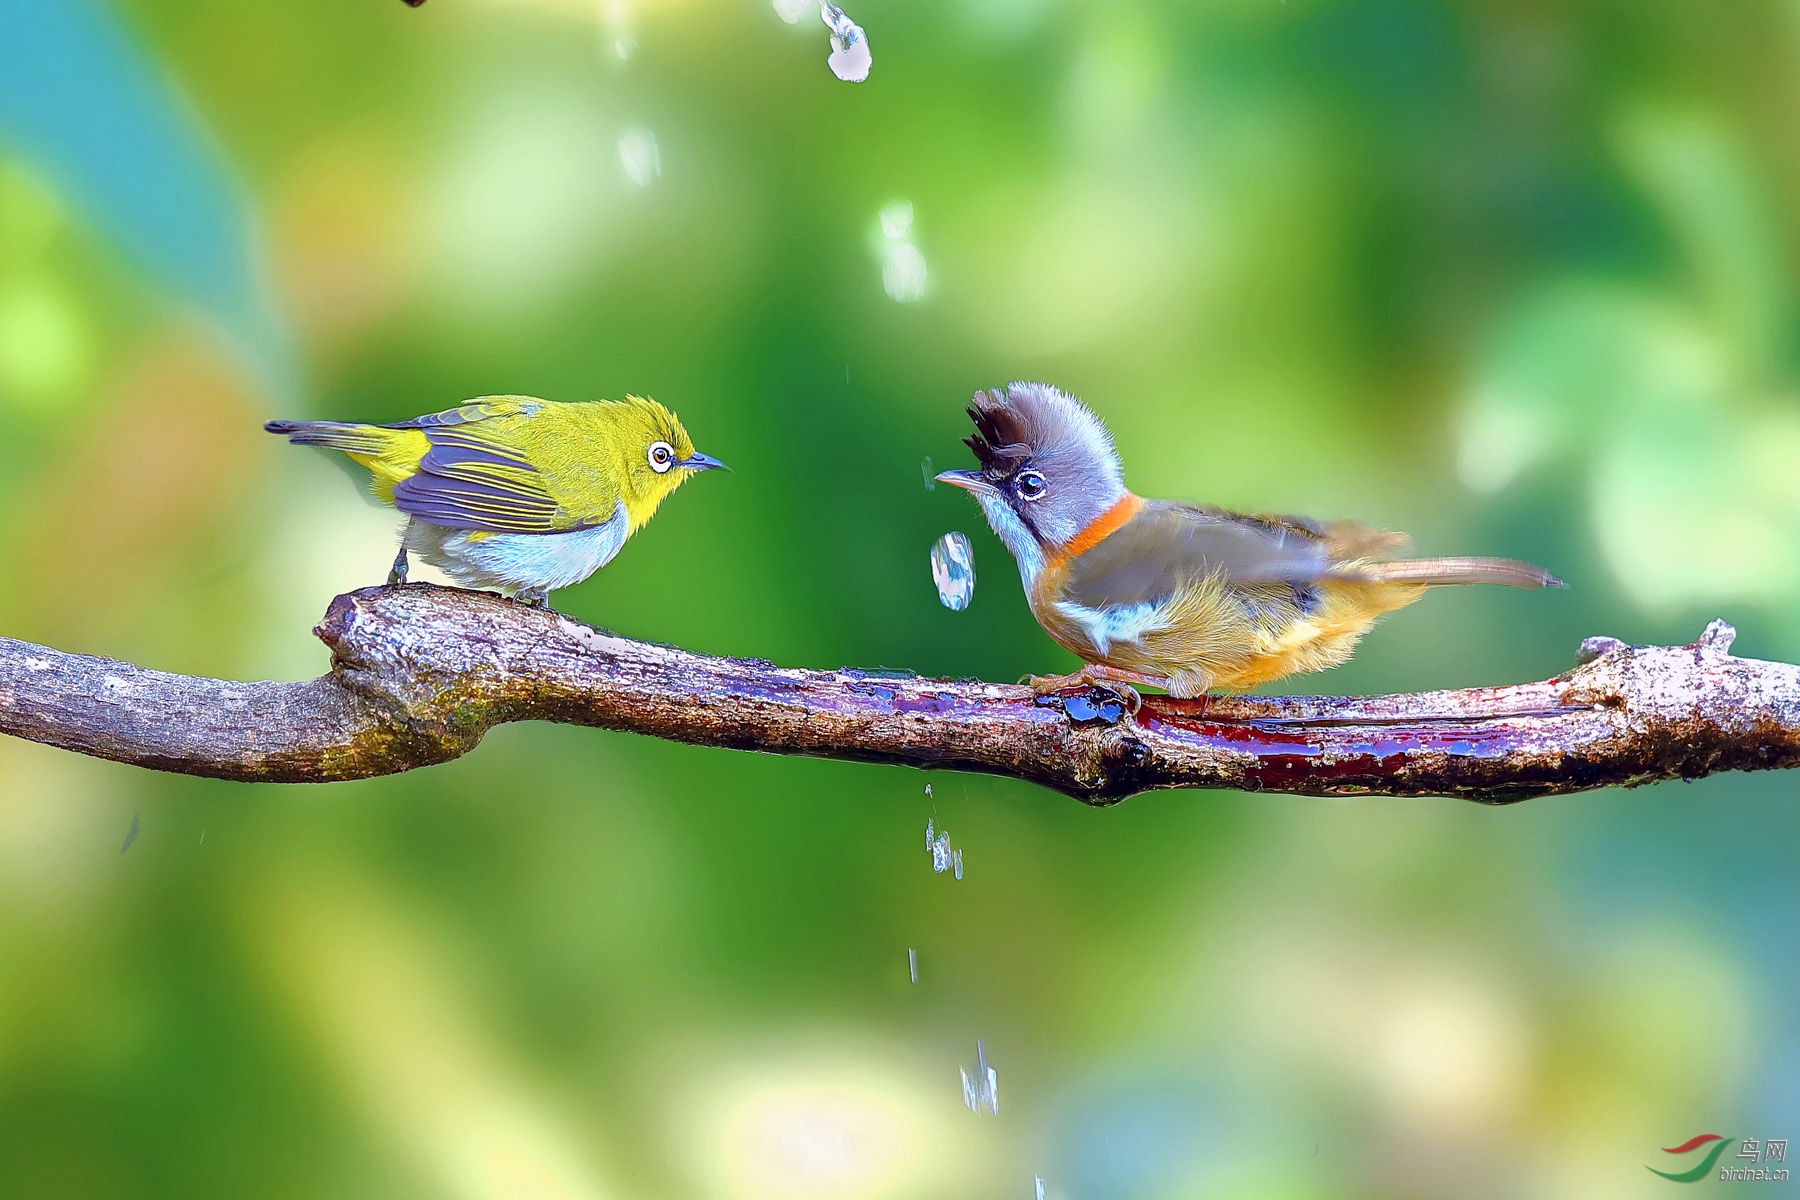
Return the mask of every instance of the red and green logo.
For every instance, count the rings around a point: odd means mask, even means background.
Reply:
[[[1677,1155],[1689,1154],[1705,1144],[1713,1143],[1698,1164],[1687,1170],[1676,1172],[1661,1171],[1653,1167],[1646,1167],[1655,1174],[1672,1181],[1685,1183],[1698,1181],[1709,1174],[1725,1148],[1731,1144],[1731,1139],[1715,1134],[1700,1134],[1677,1146],[1662,1148],[1665,1153]]]

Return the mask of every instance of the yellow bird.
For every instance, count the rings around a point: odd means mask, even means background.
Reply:
[[[977,392],[969,412],[978,432],[966,441],[981,463],[978,471],[945,471],[936,479],[973,493],[990,525],[1018,562],[1031,612],[1049,636],[1087,664],[1071,676],[1032,678],[1040,692],[1097,681],[1148,684],[1180,697],[1198,697],[1213,689],[1234,690],[1343,663],[1378,616],[1416,601],[1432,585],[1489,583],[1531,589],[1562,584],[1541,567],[1508,559],[1474,557],[1405,559],[1409,538],[1349,521],[1322,523],[1294,517],[1243,515],[1208,506],[1144,499],[1126,489],[1114,443],[1096,414],[1049,384],[1015,382],[1005,391]]]
[[[630,395],[621,401],[562,403],[521,396],[480,397],[454,409],[388,425],[311,421],[271,421],[264,428],[295,443],[337,449],[372,471],[371,492],[409,517],[388,582],[405,583],[410,551],[464,587],[501,591],[531,605],[547,606],[550,591],[580,582],[611,561],[629,537],[650,520],[663,500],[693,474],[725,465],[696,450],[677,416],[655,401]]]

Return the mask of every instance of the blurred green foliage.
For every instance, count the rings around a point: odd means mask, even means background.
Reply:
[[[0,89],[0,633],[184,672],[303,679],[326,665],[308,630],[334,593],[383,578],[394,525],[332,461],[260,434],[266,416],[399,419],[485,393],[658,397],[736,472],[686,487],[613,565],[556,603],[623,633],[720,653],[1005,679],[1070,665],[1029,620],[1008,560],[961,495],[922,487],[921,458],[956,466],[971,390],[1042,377],[1084,396],[1112,424],[1137,491],[1409,528],[1425,553],[1501,553],[1545,562],[1571,590],[1437,594],[1380,627],[1351,665],[1297,687],[1404,690],[1536,678],[1567,667],[1582,635],[1685,641],[1722,614],[1748,655],[1800,656],[1800,447],[1793,236],[1800,207],[1800,11],[1791,2],[1222,0],[1197,5],[1063,0],[864,0],[874,71],[860,87],[830,77],[822,25],[785,25],[763,0],[122,1],[90,24],[132,54],[75,50],[34,70],[133,101],[58,127],[47,90]],[[1009,781],[749,756],[551,727],[506,727],[462,762],[369,783],[265,790],[158,776],[8,741],[0,753],[0,1193],[39,1197],[1030,1197],[1035,1174],[1063,1198],[1629,1196],[1668,1186],[1641,1168],[1699,1130],[1778,1138],[1800,1133],[1800,901],[1790,780],[1747,776],[1484,811],[1461,803],[1160,793],[1102,812]],[[982,582],[967,613],[938,607],[925,555],[953,527],[972,535]],[[128,183],[218,220],[159,223],[107,166],[154,134],[167,170]],[[244,279],[196,289],[179,238],[231,237],[238,204],[257,233],[250,248],[193,253]],[[956,1078],[981,1037],[1000,1076],[999,1120],[963,1111]],[[928,815],[966,852],[966,880],[931,875],[921,838]],[[883,269],[903,244],[928,268],[917,302],[889,299]],[[72,0],[12,0],[0,22],[12,45]],[[905,199],[915,220],[891,239],[877,213]]]

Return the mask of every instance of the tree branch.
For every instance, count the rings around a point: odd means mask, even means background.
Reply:
[[[1716,620],[1691,647],[1629,647],[1612,639],[1589,639],[1573,672],[1540,683],[1379,697],[1242,697],[1193,702],[1149,695],[1134,718],[1103,688],[1039,698],[1023,687],[854,670],[789,670],[762,661],[710,657],[625,638],[487,594],[408,584],[337,596],[316,632],[334,652],[331,673],[309,683],[241,683],[162,673],[0,638],[0,733],[158,770],[244,781],[323,782],[395,773],[459,757],[497,723],[543,720],[645,734],[699,745],[984,772],[1028,779],[1094,804],[1112,803],[1145,789],[1193,786],[1321,794],[1442,794],[1490,803],[1710,773],[1800,766],[1800,666],[1731,657],[1732,627]]]

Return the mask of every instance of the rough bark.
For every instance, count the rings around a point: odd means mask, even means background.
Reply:
[[[1098,805],[1153,788],[1208,787],[1314,794],[1441,794],[1489,803],[1734,770],[1800,765],[1800,666],[1731,657],[1732,628],[1718,620],[1690,647],[1631,647],[1604,637],[1583,642],[1579,667],[1541,683],[1376,697],[1243,697],[1190,702],[1149,695],[1133,717],[1115,694],[1097,688],[1040,698],[1024,687],[857,670],[793,671],[763,661],[712,657],[623,638],[558,614],[479,593],[410,585],[367,589],[336,598],[316,632],[334,652],[331,673],[309,683],[243,683],[168,674],[0,638],[0,733],[159,770],[245,781],[322,782],[390,774],[459,757],[497,723],[542,720],[632,732],[701,745],[991,773],[1028,779]]]

